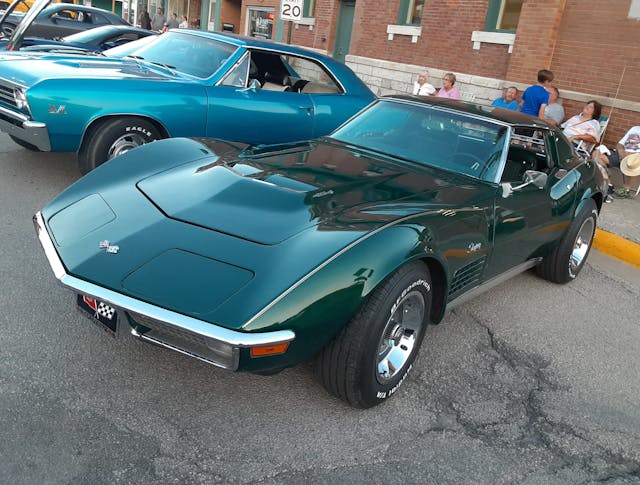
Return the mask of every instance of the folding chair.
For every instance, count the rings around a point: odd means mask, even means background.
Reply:
[[[471,92],[464,91],[460,91],[460,100],[472,103],[474,102],[476,98],[476,94]]]
[[[600,130],[600,135],[597,144],[589,143],[585,142],[584,140],[580,140],[576,147],[576,151],[582,155],[589,157],[591,156],[591,153],[596,146],[600,145],[604,137],[605,132],[607,128],[609,120],[607,116],[602,116],[599,118]]]

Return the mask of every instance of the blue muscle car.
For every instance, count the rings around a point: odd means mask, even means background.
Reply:
[[[208,136],[249,143],[276,143],[308,139],[327,134],[374,100],[375,96],[349,68],[329,57],[297,47],[226,34],[180,29],[163,34],[121,59],[102,57],[22,55],[6,56],[0,63],[0,129],[25,148],[46,151],[78,151],[80,171],[86,173],[107,160],[138,146],[158,139],[179,136]]]
[[[606,188],[594,161],[579,158],[561,131],[539,119],[500,108],[478,107],[454,101],[408,97],[382,98],[328,136],[307,142],[256,146],[212,140],[171,139],[148,144],[110,161],[69,187],[35,216],[34,222],[53,271],[62,284],[77,292],[77,305],[111,335],[130,335],[230,370],[269,373],[314,358],[317,376],[328,391],[358,407],[371,407],[394,395],[410,372],[428,324],[441,322],[445,310],[533,266],[543,278],[565,284],[577,277],[588,256]]]

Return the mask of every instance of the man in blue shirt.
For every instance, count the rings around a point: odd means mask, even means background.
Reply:
[[[522,96],[523,103],[521,108],[521,112],[540,118],[544,118],[544,112],[549,100],[549,94],[547,90],[550,86],[554,76],[553,72],[549,70],[545,69],[538,71],[538,83],[527,88]]]
[[[517,111],[519,108],[519,103],[516,99],[518,93],[517,88],[512,86],[507,88],[504,93],[504,96],[497,99],[493,101],[492,106]]]

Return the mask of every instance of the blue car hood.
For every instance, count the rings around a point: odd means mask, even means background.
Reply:
[[[128,59],[89,58],[84,56],[36,55],[15,54],[0,56],[2,63],[0,74],[3,78],[26,87],[30,87],[45,79],[93,78],[110,79],[175,79],[177,75],[169,72],[163,73],[161,67],[157,68]]]

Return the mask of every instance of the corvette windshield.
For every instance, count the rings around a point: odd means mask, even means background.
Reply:
[[[506,126],[459,112],[448,108],[413,103],[381,100],[330,135],[331,138],[367,149],[423,164],[461,173],[489,181],[494,181],[503,151],[508,130]]]
[[[136,59],[143,60],[161,66],[170,66],[173,70],[200,78],[207,78],[214,74],[235,51],[236,46],[197,35],[175,32],[168,32],[163,34],[153,42],[136,50],[135,55]]]

